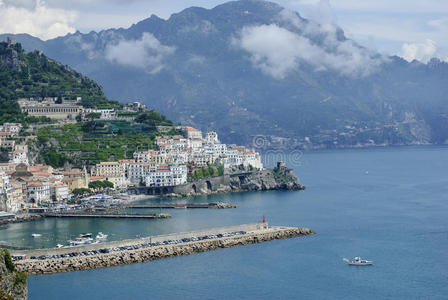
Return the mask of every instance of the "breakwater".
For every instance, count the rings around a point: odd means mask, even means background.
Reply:
[[[83,213],[43,213],[42,216],[49,218],[119,218],[142,219],[146,219],[167,218],[171,218],[171,215],[162,213],[163,214],[120,214],[116,213],[112,214],[105,214]]]
[[[83,270],[150,261],[175,256],[185,255],[218,249],[245,245],[312,234],[312,230],[305,228],[273,226],[269,227],[265,224],[251,224],[219,228],[209,230],[150,237],[142,239],[129,240],[77,247],[57,249],[48,249],[14,252],[14,256],[21,256],[25,258],[15,261],[16,269],[29,274],[45,274]]]
[[[123,208],[140,209],[175,209],[177,208],[194,209],[200,208],[205,209],[219,209],[236,208],[236,206],[228,203],[224,203],[220,202],[218,203],[198,203],[174,204],[170,203],[162,204],[136,204],[124,205]]]

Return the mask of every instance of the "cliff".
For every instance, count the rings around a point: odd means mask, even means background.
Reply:
[[[263,170],[250,171],[234,170],[229,174],[222,176],[198,180],[187,184],[186,185],[174,187],[172,196],[189,196],[219,193],[235,192],[254,191],[281,190],[304,190],[305,188],[294,173],[292,169],[287,168],[284,163],[279,162],[276,168]]]
[[[27,299],[27,292],[26,275],[23,273],[15,271],[15,267],[11,260],[11,257],[8,251],[0,249],[0,300]]]

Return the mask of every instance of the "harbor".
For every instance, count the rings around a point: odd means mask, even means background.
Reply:
[[[175,256],[184,255],[224,248],[246,245],[274,240],[314,234],[312,230],[306,228],[275,226],[270,226],[266,223],[257,223],[204,230],[147,237],[138,239],[99,243],[73,247],[19,251],[14,251],[12,254],[17,270],[30,274],[45,274],[84,270],[149,261]]]

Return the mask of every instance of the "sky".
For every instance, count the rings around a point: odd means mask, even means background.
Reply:
[[[432,56],[448,61],[448,6],[447,0],[271,0],[287,8],[299,12],[301,16],[321,22],[337,23],[345,31],[346,36],[367,47],[388,55],[399,55],[411,62],[414,58],[426,63]],[[110,28],[127,27],[153,14],[166,19],[172,14],[191,6],[210,8],[228,1],[217,0],[30,0],[0,0],[0,33],[27,33],[45,40],[72,33],[78,30],[85,33],[92,30],[97,31]]]

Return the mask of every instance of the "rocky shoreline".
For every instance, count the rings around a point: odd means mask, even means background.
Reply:
[[[117,252],[94,255],[53,259],[39,260],[29,260],[31,259],[16,261],[15,264],[17,270],[30,274],[45,274],[74,271],[85,270],[149,261],[176,256],[185,255],[213,250],[221,248],[226,248],[246,245],[268,241],[306,235],[314,234],[315,232],[307,228],[285,227],[269,227],[271,228],[257,230],[238,236],[226,237],[209,240],[194,241],[186,243],[171,245],[165,245],[134,250],[125,250]]]
[[[188,197],[213,194],[219,194],[235,192],[247,192],[277,190],[285,190],[293,191],[304,190],[305,186],[301,184],[298,178],[294,173],[292,169],[286,167],[285,163],[279,162],[276,168],[270,169],[248,171],[244,169],[233,169],[227,174],[221,176],[205,178],[193,181],[186,184],[172,187],[166,187],[162,188],[156,187],[134,187],[127,189],[130,194],[137,194],[156,195],[160,197]]]
[[[20,223],[24,222],[33,221],[42,218],[42,216],[38,214],[32,214],[27,213],[23,214],[18,214],[13,218],[0,220],[0,226],[8,224],[16,223]]]

